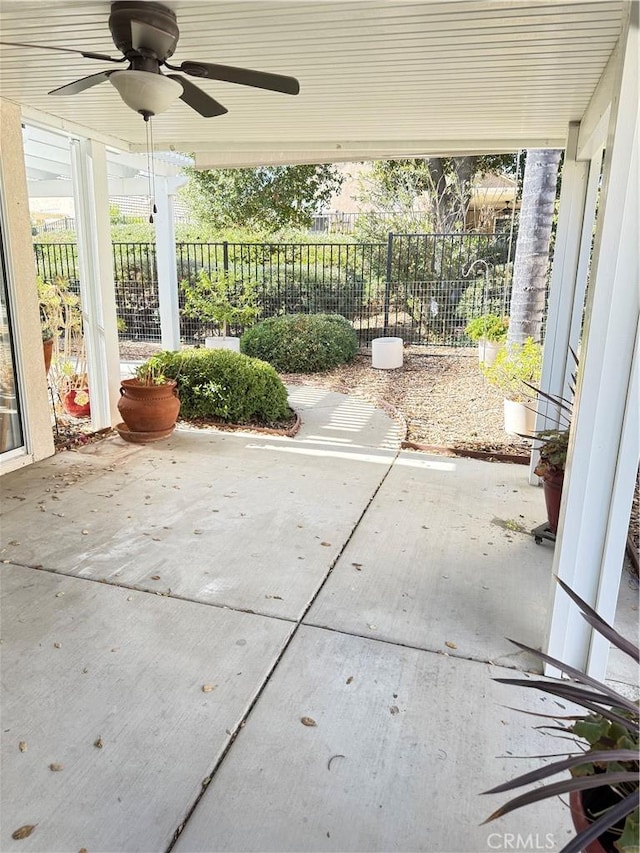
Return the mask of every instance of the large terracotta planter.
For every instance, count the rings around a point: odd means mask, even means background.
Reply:
[[[543,489],[545,500],[549,530],[555,534],[558,526],[561,500],[564,477],[564,471],[557,471],[554,473],[543,477]]]
[[[145,443],[167,437],[173,432],[180,407],[175,381],[168,381],[158,385],[142,385],[137,378],[121,381],[120,397],[118,408],[124,422],[124,429],[117,428],[124,440],[140,443]]]

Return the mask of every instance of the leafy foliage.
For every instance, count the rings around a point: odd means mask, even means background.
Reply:
[[[507,399],[518,402],[524,402],[532,397],[530,386],[539,384],[542,367],[542,346],[529,337],[523,344],[512,344],[507,346],[499,351],[492,365],[483,365],[483,371],[488,381],[500,390]]]
[[[273,367],[259,360],[226,350],[191,349],[178,352],[162,352],[157,357],[162,373],[168,378],[176,381],[181,404],[181,416],[185,418],[215,418],[232,423],[260,422],[267,425],[283,420],[290,415],[286,389]]]
[[[267,319],[245,333],[241,340],[241,348],[243,352],[269,362],[280,372],[300,372],[307,373],[323,371],[349,361],[355,356],[358,346],[356,333],[346,319],[340,315],[320,314],[315,315],[295,314]]]
[[[532,789],[511,800],[491,814],[485,823],[524,806],[574,791],[581,793],[606,793],[605,797],[595,808],[590,826],[577,834],[560,853],[575,853],[587,849],[588,842],[609,838],[620,853],[637,853],[640,822],[638,799],[640,784],[639,764],[640,722],[638,703],[630,700],[615,690],[606,682],[601,682],[573,667],[538,650],[512,640],[514,645],[556,668],[565,675],[567,679],[539,679],[497,678],[499,682],[527,689],[536,689],[555,698],[573,703],[588,710],[588,714],[557,717],[558,725],[548,727],[555,738],[558,730],[567,736],[581,739],[587,743],[575,742],[580,749],[562,760],[550,763],[485,792],[489,794],[505,792],[527,785],[537,785]],[[582,616],[596,631],[637,664],[640,656],[636,645],[622,636],[606,622],[567,585],[556,578],[561,587],[579,608]],[[536,784],[567,770],[571,772],[571,778],[540,786]],[[561,721],[569,721],[569,726],[559,725]]]
[[[183,280],[180,286],[185,295],[185,302],[183,312],[185,316],[197,319],[203,323],[214,323],[226,338],[228,325],[238,325],[245,328],[253,324],[258,314],[255,298],[256,282],[246,278],[239,280],[231,273],[221,270],[208,273],[202,268],[194,281]]]
[[[361,181],[360,200],[379,210],[392,212],[393,216],[385,220],[363,217],[357,233],[360,238],[370,241],[383,239],[386,231],[408,232],[425,231],[442,233],[463,229],[471,196],[471,189],[474,178],[489,171],[514,173],[516,161],[515,154],[461,157],[423,158],[375,161],[371,172]]]
[[[465,334],[473,341],[485,340],[496,343],[500,343],[506,341],[509,318],[492,314],[486,314],[470,321],[465,328]]]
[[[339,189],[342,179],[335,167],[328,165],[299,165],[295,166],[267,166],[255,168],[206,170],[184,169],[190,180],[184,195],[194,214],[202,222],[220,227],[247,226],[263,227],[271,232],[286,225],[310,225],[314,213],[328,202],[333,193]]]

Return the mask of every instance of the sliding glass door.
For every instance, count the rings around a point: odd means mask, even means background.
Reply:
[[[2,226],[2,212],[0,206],[0,264],[1,268],[0,287],[0,457],[21,449],[24,445],[24,437],[17,380],[14,338],[12,326],[6,261],[5,232]]]

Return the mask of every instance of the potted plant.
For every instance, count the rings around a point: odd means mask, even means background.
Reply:
[[[136,443],[147,443],[168,437],[173,433],[180,408],[176,382],[164,375],[162,364],[162,354],[157,354],[136,369],[136,378],[121,380],[120,397],[118,408],[124,422],[115,426],[123,440]]]
[[[473,341],[478,341],[478,350],[479,362],[488,366],[493,364],[500,349],[506,341],[508,328],[509,318],[505,316],[499,316],[495,314],[486,314],[470,320],[465,329],[465,334]]]
[[[43,353],[45,369],[45,373],[48,375],[52,359],[54,342],[54,337],[52,329],[47,325],[42,325],[42,333]]]
[[[538,447],[539,459],[533,472],[542,479],[547,514],[547,531],[555,535],[557,531],[568,449],[570,429],[573,412],[573,402],[576,380],[576,371],[573,371],[569,385],[571,395],[570,399],[550,394],[535,386],[525,382],[532,392],[552,403],[558,411],[558,421],[563,422],[562,426],[522,436],[540,443]],[[577,370],[578,358],[574,350],[570,349]]]
[[[548,528],[551,533],[556,534],[558,525],[561,499],[567,455],[569,438],[569,428],[560,430],[547,430],[536,433],[533,437],[542,442],[539,448],[539,460],[533,472],[542,479],[547,512]]]
[[[45,281],[38,276],[37,283],[40,308],[45,365],[51,386],[55,391],[63,410],[74,417],[90,417],[89,393],[86,368],[86,355],[83,331],[83,323],[79,297],[71,291],[68,280],[58,276],[52,281]]]
[[[184,315],[196,319],[217,334],[205,337],[205,345],[209,348],[222,348],[240,352],[240,338],[228,336],[229,326],[240,326],[245,328],[255,323],[259,312],[255,302],[256,283],[248,279],[238,279],[234,274],[227,271],[216,271],[210,275],[203,269],[198,274],[194,282],[187,280],[182,281],[180,286],[185,296]]]
[[[578,749],[559,761],[555,761],[483,793],[491,794],[500,793],[531,784],[537,785],[533,789],[511,800],[491,814],[485,823],[523,806],[568,793],[576,835],[560,853],[638,853],[640,825],[639,795],[640,789],[639,758],[640,735],[638,702],[628,699],[605,682],[601,682],[558,660],[518,642],[511,641],[520,649],[530,653],[564,673],[567,679],[560,679],[498,678],[497,682],[535,689],[585,708],[589,713],[554,718],[554,725],[546,727],[555,738],[562,732],[562,737],[571,739]],[[638,648],[618,633],[561,580],[557,581],[579,608],[582,616],[595,630],[638,664],[640,657]],[[537,783],[569,770],[572,777],[538,787]]]
[[[492,365],[483,364],[483,371],[488,381],[502,392],[504,397],[504,428],[507,433],[520,436],[529,434],[535,429],[535,407],[533,403],[531,386],[539,384],[542,366],[542,349],[539,343],[534,342],[532,338],[527,338],[524,343],[507,345],[499,351]]]

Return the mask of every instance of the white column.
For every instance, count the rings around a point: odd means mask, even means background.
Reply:
[[[175,234],[173,211],[173,196],[180,185],[187,180],[183,178],[156,178],[156,202],[157,212],[155,216],[157,272],[158,276],[158,289],[162,344],[165,350],[180,350],[180,333]]]
[[[573,362],[568,347],[577,348],[586,284],[586,269],[580,276],[578,259],[587,229],[589,236],[589,250],[595,211],[595,201],[593,211],[585,216],[585,200],[589,175],[589,162],[577,162],[576,155],[580,123],[570,123],[562,171],[562,182],[552,270],[549,289],[548,311],[543,354],[543,366],[540,384],[541,389],[555,396],[567,398],[570,394],[567,383]],[[542,398],[538,404],[535,431],[555,428],[561,421],[557,407]],[[539,455],[533,452],[530,465],[530,483],[536,486],[539,481],[534,471]]]
[[[118,420],[117,403],[119,395],[120,374],[114,279],[110,227],[105,145],[90,139],[72,139],[71,152],[80,280],[80,285],[91,409],[91,424],[94,429],[109,427]]]
[[[606,146],[604,173],[587,302],[584,339],[578,380],[577,397],[553,570],[606,619],[613,622],[625,548],[626,536],[640,450],[638,411],[640,407],[637,358],[638,319],[640,314],[638,239],[638,59],[639,53],[638,20],[640,4],[628,4],[626,25],[621,38],[620,64],[613,99]],[[608,644],[598,640],[568,598],[556,586],[547,647],[550,654],[601,679],[607,670]]]

